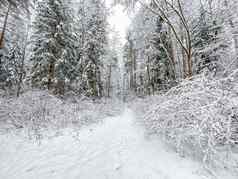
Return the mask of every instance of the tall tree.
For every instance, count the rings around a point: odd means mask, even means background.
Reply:
[[[79,12],[78,14],[81,33],[80,34],[81,42],[80,47],[81,53],[82,69],[83,77],[82,82],[84,93],[89,96],[100,97],[103,95],[103,86],[101,78],[102,68],[103,67],[102,58],[104,57],[107,43],[107,37],[106,33],[107,27],[107,11],[104,3],[100,0],[91,0],[87,1],[83,0],[80,4]]]
[[[73,67],[77,63],[75,55],[75,45],[74,41],[75,39],[72,33],[72,15],[67,3],[67,2],[60,0],[44,0],[38,2],[36,6],[36,13],[35,18],[33,24],[33,32],[31,38],[32,46],[30,59],[33,63],[31,78],[32,85],[38,87],[42,87],[47,86],[48,90],[54,88],[57,93],[64,93],[65,83],[66,81],[71,80],[71,76]]]

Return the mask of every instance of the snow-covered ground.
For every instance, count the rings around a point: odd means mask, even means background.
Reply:
[[[7,134],[0,136],[0,178],[3,179],[91,179],[208,179],[212,177],[204,171],[201,164],[185,158],[180,157],[165,145],[157,139],[149,138],[144,135],[143,128],[136,123],[132,110],[126,109],[122,116],[106,119],[104,122],[85,127],[76,132],[69,129],[65,129],[59,133],[57,137],[43,139],[40,145],[25,139],[19,135]],[[233,178],[226,174],[217,178],[228,179]]]

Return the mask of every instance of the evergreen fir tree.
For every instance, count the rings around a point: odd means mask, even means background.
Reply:
[[[18,43],[16,46],[11,48],[8,53],[4,56],[3,56],[2,60],[3,64],[0,68],[1,71],[0,80],[2,84],[3,85],[9,89],[14,89],[18,83],[19,81],[19,76],[22,71],[22,64],[23,52]],[[25,74],[25,71],[22,72]]]
[[[75,38],[72,33],[72,18],[69,7],[67,5],[63,0],[44,0],[37,3],[35,21],[34,19],[33,28],[34,30],[31,39],[33,46],[30,59],[33,63],[31,78],[32,85],[38,87],[43,87],[47,86],[49,90],[54,86],[58,93],[63,93],[65,84],[65,82],[74,78],[73,73],[74,68],[77,63],[77,60],[75,50]]]
[[[165,50],[169,51],[170,45],[170,41],[167,35],[167,31],[163,29],[163,23],[160,18],[157,18],[156,27],[154,34],[154,38],[152,40],[151,44],[155,50],[156,52],[152,57],[151,61],[152,71],[152,81],[156,87],[154,87],[158,90],[166,90],[171,86],[170,81],[174,80],[172,77],[172,71],[170,67],[170,61],[168,55]]]

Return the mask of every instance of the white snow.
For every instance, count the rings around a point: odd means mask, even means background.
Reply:
[[[95,124],[84,128],[76,132],[69,129],[66,129],[56,137],[43,139],[40,145],[28,141],[20,136],[9,134],[11,133],[0,136],[0,178],[3,179],[91,179],[207,179],[212,178],[204,170],[200,163],[184,158],[182,158],[161,142],[156,139],[146,137],[142,128],[136,122],[132,110],[126,109],[122,116],[106,119],[103,123]],[[231,178],[227,176],[221,179]]]

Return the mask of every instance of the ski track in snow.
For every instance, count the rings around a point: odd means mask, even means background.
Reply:
[[[122,116],[106,119],[104,123],[89,126],[80,130],[76,140],[70,132],[61,136],[50,139],[44,139],[41,145],[35,145],[22,139],[14,140],[10,137],[5,136],[0,138],[0,179],[211,179],[204,173],[200,163],[188,159],[179,157],[176,153],[171,151],[161,142],[155,139],[147,139],[144,135],[143,128],[135,124],[133,112],[127,108]]]

